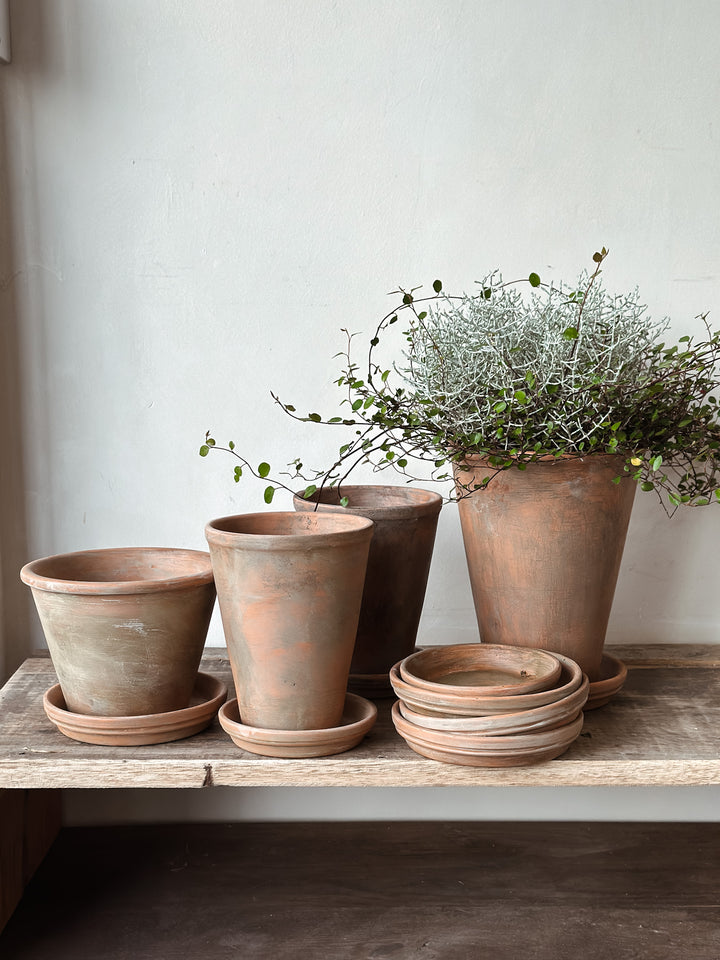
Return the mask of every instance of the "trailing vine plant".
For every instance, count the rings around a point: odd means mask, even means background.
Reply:
[[[346,347],[338,356],[343,367],[335,383],[343,390],[342,415],[301,414],[273,392],[273,400],[293,419],[345,428],[349,431],[331,467],[309,471],[298,458],[290,462],[279,478],[265,461],[254,467],[231,442],[220,447],[208,431],[200,450],[201,457],[220,449],[235,456],[234,480],[248,473],[266,482],[263,499],[270,504],[278,487],[310,497],[325,486],[341,488],[356,468],[365,463],[377,471],[393,468],[408,482],[418,479],[417,464],[428,463],[430,480],[450,481],[453,463],[480,456],[487,464],[487,475],[470,487],[454,486],[448,498],[457,499],[487,486],[502,469],[527,469],[527,464],[541,459],[608,454],[618,455],[618,482],[628,474],[646,491],[656,491],[669,513],[681,504],[698,505],[720,500],[720,422],[716,392],[720,384],[720,332],[712,329],[705,314],[697,316],[701,329],[699,340],[686,335],[668,347],[664,340],[669,321],[653,321],[636,292],[613,296],[604,290],[599,275],[608,252],[604,247],[593,255],[593,271],[582,273],[574,285],[543,283],[536,272],[524,280],[505,282],[498,271],[485,276],[473,294],[449,295],[437,279],[428,294],[399,288],[397,306],[380,320],[368,343],[362,369],[354,356],[355,337],[345,329]],[[397,323],[405,341],[400,363],[382,364],[377,353]]]

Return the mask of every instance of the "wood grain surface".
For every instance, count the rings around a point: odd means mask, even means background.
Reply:
[[[0,939],[2,960],[254,960],[566,960],[716,960],[720,954],[720,825],[499,823],[247,824],[104,828],[75,828],[63,831]]]
[[[565,755],[550,762],[502,771],[449,765],[415,755],[395,731],[390,718],[391,700],[380,700],[378,724],[355,750],[333,757],[295,760],[263,758],[246,753],[234,745],[215,720],[208,730],[191,738],[167,744],[139,747],[106,747],[77,743],[60,734],[45,716],[41,696],[56,680],[48,658],[28,659],[0,693],[0,788],[67,788],[255,786],[288,785],[338,786],[529,785],[707,785],[720,783],[720,646],[670,645],[609,648],[629,665],[627,685],[609,705],[587,714],[582,734]],[[205,657],[201,669],[224,678],[233,694],[229,662],[219,654]]]

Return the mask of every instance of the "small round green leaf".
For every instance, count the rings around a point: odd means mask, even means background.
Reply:
[[[541,282],[540,276],[534,272],[529,275],[528,280],[532,287],[538,287]]]
[[[442,282],[438,279],[436,279],[433,283],[433,288],[435,292],[436,293],[440,293],[442,289]]]
[[[258,474],[261,478],[265,478],[269,475],[271,467],[267,462],[261,462],[258,467]]]
[[[264,495],[264,500],[266,504],[272,503],[274,497],[275,489],[272,485],[265,488]]]
[[[210,448],[208,445],[204,444],[200,446],[199,453],[200,457],[204,457],[208,456]]]

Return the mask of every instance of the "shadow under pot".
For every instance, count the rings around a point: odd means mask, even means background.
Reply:
[[[294,498],[295,511],[306,513],[362,516],[373,521],[374,531],[371,542],[356,641],[350,670],[349,689],[363,696],[380,697],[393,695],[388,675],[392,666],[413,652],[424,601],[442,498],[438,493],[416,488],[380,485],[344,485],[339,493],[337,488],[319,490],[307,499],[297,493]],[[340,496],[348,498],[348,507],[341,506]]]
[[[373,523],[362,517],[276,512],[266,512],[221,518],[208,523],[205,531],[211,554],[224,632],[237,696],[241,722],[249,726],[280,730],[326,729],[341,724]]]
[[[56,555],[30,562],[21,569],[21,580],[30,587],[68,712],[77,714],[124,717],[163,713],[187,708],[190,704],[215,599],[215,590],[209,554],[201,551],[170,548],[132,548],[92,550]]]

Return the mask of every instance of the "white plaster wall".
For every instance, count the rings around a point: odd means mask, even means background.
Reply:
[[[333,408],[342,327],[368,333],[388,306],[387,291],[441,277],[447,287],[466,287],[496,265],[509,275],[573,276],[607,245],[606,285],[619,290],[637,285],[654,314],[670,316],[679,335],[702,310],[720,318],[720,141],[719,4],[712,0],[413,0],[122,0],[17,0],[11,3],[13,62],[1,68],[12,207],[13,271],[0,285],[12,293],[20,333],[22,435],[27,558],[86,547],[144,543],[204,547],[203,526],[210,517],[262,508],[261,485],[232,483],[230,459],[196,456],[206,429],[279,467],[296,455],[322,465],[342,442],[334,431],[300,428],[271,403],[270,388],[303,410]],[[651,496],[637,496],[608,641],[720,641],[719,513],[710,508],[666,518]],[[456,512],[443,510],[420,639],[425,643],[473,639],[476,631]],[[268,792],[288,815],[307,814],[313,804]],[[484,804],[458,790],[452,809],[483,816]],[[557,810],[557,798],[527,807],[534,814]],[[223,644],[217,619],[208,642]],[[217,798],[219,816],[236,801]]]

